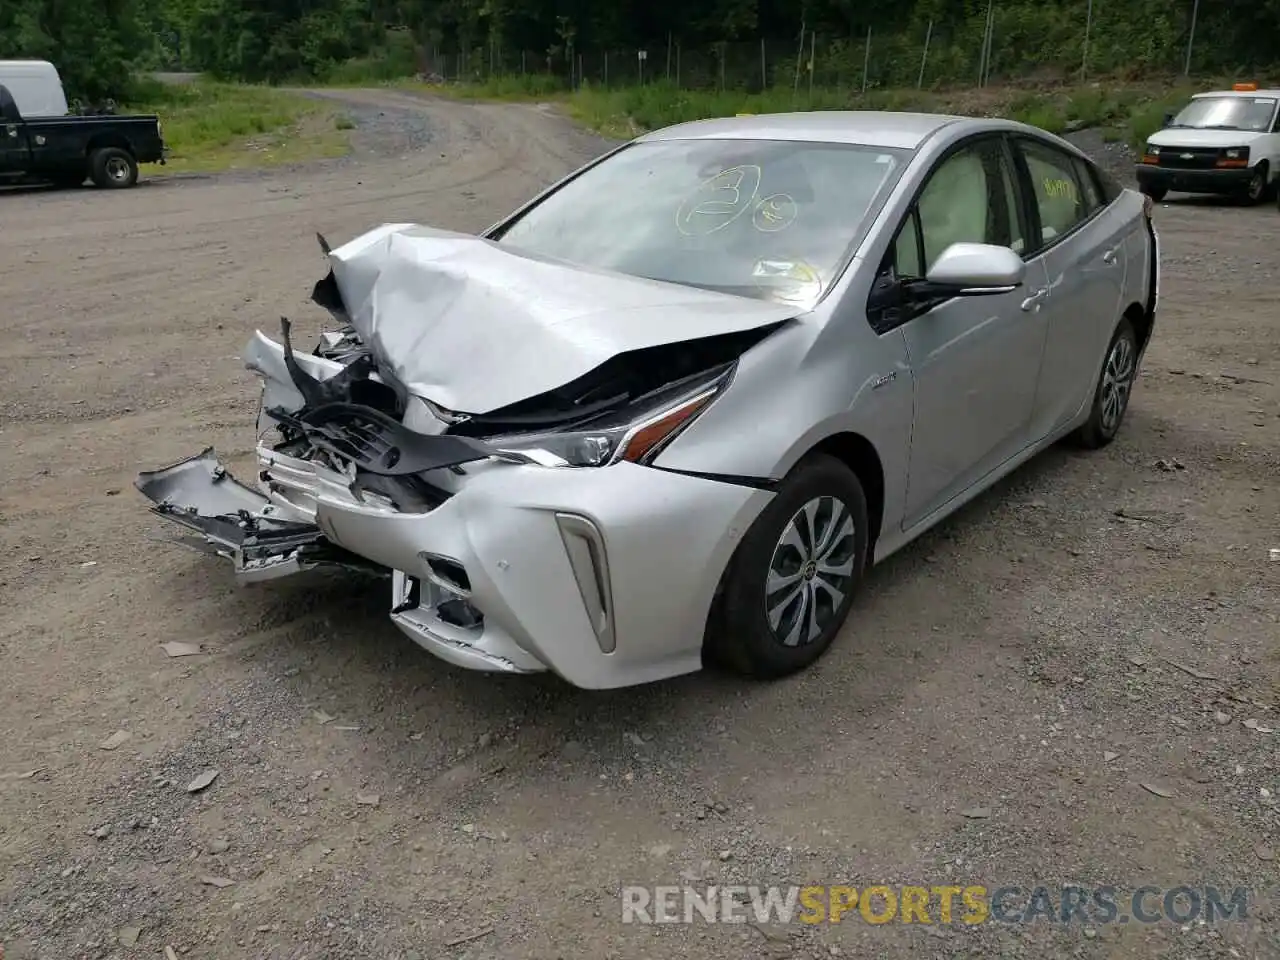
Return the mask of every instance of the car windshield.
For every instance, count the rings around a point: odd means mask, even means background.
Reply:
[[[1265,132],[1270,129],[1277,105],[1276,98],[1257,97],[1224,97],[1195,98],[1174,117],[1170,126],[1184,128],[1236,130],[1255,132]]]
[[[540,255],[642,277],[811,308],[832,281],[852,243],[861,237],[877,199],[893,186],[911,153],[857,145],[783,141],[703,139],[643,142],[629,146],[554,191],[499,234],[500,242]]]

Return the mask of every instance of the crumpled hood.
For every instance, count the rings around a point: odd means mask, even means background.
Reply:
[[[329,252],[334,278],[355,330],[387,369],[412,393],[454,411],[481,415],[570,383],[616,355],[633,350],[758,328],[797,316],[797,307],[652,281],[528,255],[483,238],[410,224],[387,224]]]

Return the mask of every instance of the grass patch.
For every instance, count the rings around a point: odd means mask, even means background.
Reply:
[[[216,83],[203,80],[188,84],[141,83],[122,110],[159,115],[163,136],[171,152],[166,167],[154,169],[153,174],[218,171],[257,168],[342,156],[349,150],[350,120],[335,106],[297,94],[266,87]]]

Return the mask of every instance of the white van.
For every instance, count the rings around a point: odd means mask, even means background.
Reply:
[[[1264,200],[1280,183],[1280,89],[1259,89],[1256,83],[1238,83],[1229,91],[1197,93],[1181,111],[1165,118],[1164,127],[1149,138],[1135,172],[1140,191],[1159,202],[1169,190],[1192,193],[1226,195],[1238,194],[1255,203]]]
[[[0,60],[0,84],[8,89],[21,115],[25,118],[43,118],[67,116],[69,112],[64,90],[56,67],[48,61],[32,60]]]

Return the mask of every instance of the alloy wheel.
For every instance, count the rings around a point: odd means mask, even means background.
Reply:
[[[1117,429],[1127,406],[1135,370],[1135,346],[1128,336],[1120,336],[1113,345],[1104,368],[1101,401],[1101,427],[1108,435]]]
[[[835,496],[820,496],[810,500],[796,512],[784,527],[772,553],[765,591],[765,608],[770,629],[779,643],[791,647],[806,645],[818,639],[834,620],[853,584],[856,543],[854,519],[846,504]]]

